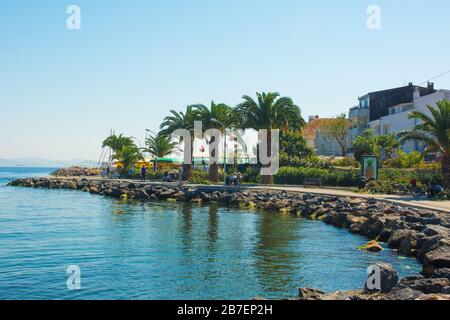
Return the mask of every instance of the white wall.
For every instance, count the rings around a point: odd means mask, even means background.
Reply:
[[[342,155],[342,151],[340,146],[338,142],[330,135],[318,129],[317,131],[316,140],[316,147],[317,155],[322,156],[340,156]]]
[[[409,119],[408,116],[411,111],[418,111],[428,115],[432,115],[426,107],[428,105],[435,107],[437,102],[444,99],[450,100],[450,90],[438,90],[436,93],[424,96],[419,98],[414,101],[414,109],[409,111],[398,113],[384,117],[379,120],[370,123],[371,127],[375,127],[377,125],[381,125],[381,134],[392,133],[399,133],[403,131],[411,131],[420,121],[416,119]],[[424,147],[422,143],[413,141],[408,141],[403,148],[404,151],[409,153],[415,150],[419,151],[423,151]],[[383,128],[386,123],[389,127],[389,132],[383,132]]]

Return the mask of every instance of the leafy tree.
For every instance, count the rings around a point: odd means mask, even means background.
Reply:
[[[397,151],[401,144],[398,140],[396,135],[393,133],[385,135],[379,136],[377,140],[379,145],[381,149],[381,156],[382,154],[384,160],[388,160],[391,159],[394,152]]]
[[[357,136],[353,142],[353,146],[354,156],[357,161],[361,161],[363,155],[378,155],[379,157],[380,151],[380,147],[378,144],[378,140],[374,130],[372,129],[367,129],[361,136]]]
[[[345,114],[341,114],[334,119],[330,119],[324,127],[325,131],[329,134],[331,138],[338,143],[341,149],[341,153],[344,158],[346,156],[349,148],[349,134],[348,136],[349,129],[349,120],[347,119]]]
[[[236,111],[242,120],[242,124],[243,128],[256,130],[267,129],[268,133],[267,141],[268,141],[267,149],[270,154],[271,150],[271,129],[283,129],[300,130],[305,124],[305,122],[301,115],[300,108],[296,105],[294,103],[292,99],[288,97],[280,97],[280,94],[276,92],[271,92],[267,93],[256,93],[257,101],[248,96],[243,96],[244,102],[243,102],[237,106]],[[262,183],[266,184],[270,184],[273,182],[273,178],[270,174],[269,176],[262,176]]]
[[[311,157],[313,154],[313,150],[307,146],[306,142],[302,135],[300,131],[286,130],[280,130],[280,166],[295,166],[299,163],[301,159],[305,159]]]
[[[416,126],[412,131],[399,134],[400,140],[402,142],[409,140],[416,140],[424,142],[427,146],[428,151],[437,152],[441,153],[441,158],[442,174],[444,178],[444,185],[448,190],[450,187],[450,101],[446,100],[442,100],[437,103],[437,108],[428,105],[427,108],[431,114],[431,117],[421,112],[416,111],[410,113],[409,118],[421,120],[423,122]]]

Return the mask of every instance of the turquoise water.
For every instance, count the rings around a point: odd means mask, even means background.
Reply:
[[[388,249],[377,254],[355,250],[367,240],[323,223],[279,214],[257,213],[232,209],[165,203],[140,203],[124,202],[76,191],[16,188],[3,186],[11,177],[46,175],[51,169],[0,168],[0,257],[0,299],[250,299],[257,296],[272,298],[296,297],[299,287],[307,286],[330,290],[362,288],[366,269],[371,263],[382,261],[393,264],[402,277],[420,272],[420,265],[413,259],[400,257]],[[79,265],[81,272],[81,290],[68,290],[66,268],[70,265]]]

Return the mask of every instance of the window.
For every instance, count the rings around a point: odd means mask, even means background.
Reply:
[[[369,98],[367,97],[365,98],[360,100],[360,107],[363,108],[369,108]]]
[[[401,112],[405,112],[410,110],[414,107],[411,105],[403,105],[401,109]]]
[[[394,108],[390,108],[390,115],[392,115],[396,114],[396,107],[392,107]]]

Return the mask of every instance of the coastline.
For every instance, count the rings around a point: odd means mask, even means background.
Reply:
[[[298,215],[308,219],[319,220],[337,227],[347,229],[351,232],[365,236],[369,239],[387,243],[390,249],[397,249],[400,253],[417,258],[423,265],[422,275],[403,279],[384,292],[373,294],[362,291],[327,293],[311,289],[300,289],[300,299],[333,299],[337,300],[360,299],[383,299],[406,300],[420,298],[448,298],[445,294],[450,294],[450,217],[446,213],[389,203],[369,198],[353,198],[296,193],[282,191],[254,190],[243,187],[231,188],[209,186],[203,187],[163,185],[124,181],[87,179],[83,177],[75,177],[61,178],[48,177],[17,179],[11,182],[10,186],[56,189],[78,190],[111,197],[144,201],[171,201],[205,203],[217,202],[224,206],[236,207]]]

